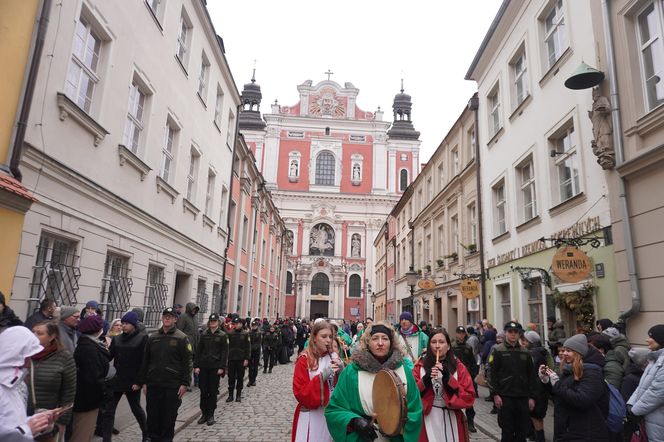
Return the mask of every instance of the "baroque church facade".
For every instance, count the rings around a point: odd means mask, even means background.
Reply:
[[[261,114],[260,107],[262,97],[259,85],[253,79],[244,86],[241,99],[243,109],[238,117],[240,130],[254,158],[284,222],[291,247],[287,253],[285,295],[285,315],[311,318],[322,317],[355,319],[371,316],[371,294],[374,283],[374,266],[377,259],[373,242],[393,207],[420,170],[419,155],[420,142],[411,120],[411,97],[402,91],[394,97],[392,122],[384,121],[380,108],[374,112],[362,110],[357,103],[359,89],[347,81],[343,86],[329,79],[315,84],[309,79],[298,86],[300,101],[288,107],[273,103],[269,113]]]

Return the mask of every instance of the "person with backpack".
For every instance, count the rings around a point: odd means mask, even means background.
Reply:
[[[647,357],[648,362],[637,388],[627,402],[630,415],[643,416],[648,441],[664,441],[664,328],[664,324],[659,324],[652,327],[648,332],[646,343],[650,352]]]
[[[562,368],[560,377],[545,365],[540,365],[538,371],[540,379],[552,392],[554,403],[554,441],[609,441],[609,429],[607,423],[610,396],[607,384],[604,380],[602,370],[604,363],[604,358],[598,351],[589,345],[586,336],[582,334],[577,334],[564,341],[562,348]]]

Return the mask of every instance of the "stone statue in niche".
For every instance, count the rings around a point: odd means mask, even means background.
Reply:
[[[292,230],[287,230],[286,234],[287,240],[287,255],[292,256],[292,253],[294,241],[294,235]]]
[[[355,181],[360,181],[361,177],[360,167],[359,164],[355,163],[354,162],[352,173],[352,180]]]
[[[298,161],[292,160],[290,164],[289,175],[291,177],[297,177],[298,175],[298,166],[297,162]]]
[[[612,136],[611,105],[607,97],[601,95],[598,86],[592,89],[592,95],[593,101],[592,110],[588,111],[588,115],[592,122],[593,139],[591,142],[592,151],[598,157],[597,161],[603,169],[607,170],[615,168],[615,154]]]
[[[360,257],[360,251],[361,243],[360,236],[357,234],[353,234],[351,241],[351,256],[354,257]]]
[[[334,230],[329,226],[325,224],[318,224],[311,229],[310,236],[310,248],[309,255],[319,255],[334,256]]]

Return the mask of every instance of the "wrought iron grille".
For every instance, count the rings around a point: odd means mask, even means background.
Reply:
[[[198,281],[196,304],[199,307],[199,311],[197,315],[197,324],[203,324],[208,310],[208,295],[206,291],[206,280],[200,279]]]
[[[220,306],[221,300],[221,287],[219,283],[214,283],[213,285],[211,301],[211,312],[215,313],[219,313],[222,311],[220,310],[221,304]]]
[[[148,265],[148,274],[144,302],[144,314],[145,312],[144,325],[147,327],[157,327],[161,318],[161,314],[166,307],[166,302],[168,294],[168,287],[164,282],[164,270],[160,267]]]
[[[46,298],[53,298],[59,306],[67,306],[76,305],[77,301],[76,295],[79,289],[78,281],[81,275],[80,268],[74,264],[78,262],[78,258],[74,253],[75,248],[74,243],[48,236],[42,235],[38,246],[36,262],[33,271],[31,286],[31,294],[28,304],[30,314],[37,309],[40,302]]]
[[[106,261],[104,277],[102,278],[101,299],[100,305],[104,312],[106,320],[110,321],[116,318],[120,318],[129,308],[132,294],[131,289],[133,283],[132,279],[129,275],[129,259],[119,255],[108,253]]]

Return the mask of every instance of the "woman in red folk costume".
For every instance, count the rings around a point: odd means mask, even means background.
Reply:
[[[341,370],[341,362],[337,353],[332,351],[332,342],[334,338],[334,328],[328,321],[322,321],[314,325],[311,335],[311,340],[305,350],[298,356],[294,370],[293,383],[293,391],[298,404],[295,410],[292,431],[292,442],[320,441],[322,442],[333,441],[329,433],[324,415],[324,410],[330,398],[338,374]]]
[[[446,330],[442,328],[437,328],[433,332],[429,340],[426,354],[419,359],[412,372],[422,396],[423,412],[423,425],[419,441],[458,441],[463,442],[468,440],[468,433],[464,424],[463,409],[473,406],[475,398],[475,394],[472,379],[466,367],[456,358],[451,350],[450,339]]]

